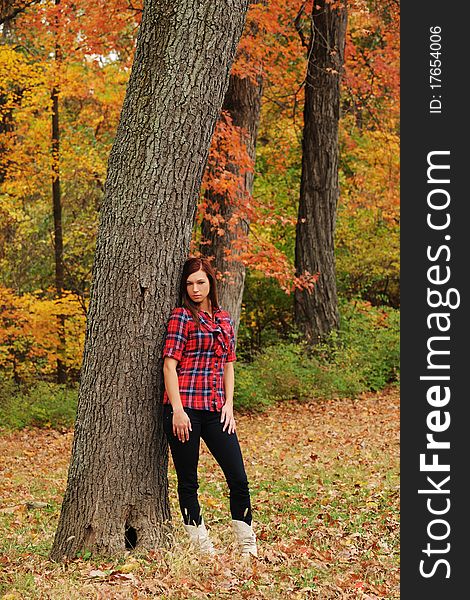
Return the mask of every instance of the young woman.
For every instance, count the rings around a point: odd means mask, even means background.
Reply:
[[[242,554],[257,556],[256,536],[253,531],[249,487],[237,435],[233,408],[235,345],[234,331],[229,314],[219,308],[215,274],[208,260],[203,258],[189,258],[184,264],[181,282],[179,306],[172,311],[168,324],[163,354],[165,387],[163,412],[164,424],[178,479],[178,495],[185,528],[193,544],[202,551],[214,554],[214,549],[203,520],[197,494],[198,484],[197,472],[200,442],[202,438],[224,473],[230,491],[230,507],[233,529]]]

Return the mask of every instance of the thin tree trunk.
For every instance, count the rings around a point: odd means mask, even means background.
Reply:
[[[247,236],[249,224],[247,219],[239,219],[235,226],[231,223],[233,219],[233,213],[238,207],[227,194],[215,194],[208,191],[206,197],[210,211],[212,206],[218,206],[217,210],[212,210],[223,217],[223,223],[219,226],[224,232],[223,236],[219,234],[209,221],[203,220],[201,228],[202,234],[202,243],[200,247],[202,255],[214,257],[213,264],[218,272],[224,276],[218,283],[218,290],[222,307],[230,313],[237,332],[240,319],[245,278],[245,265],[238,259],[239,251],[233,247],[233,243],[240,235]],[[262,79],[254,80],[231,75],[228,89],[224,99],[223,109],[229,113],[235,126],[240,127],[246,132],[245,141],[247,152],[254,165],[256,152],[256,142],[260,115],[262,91]],[[241,196],[252,194],[253,188],[254,172],[246,172],[241,186],[238,192]],[[228,167],[232,173],[239,174],[239,168],[234,163]]]
[[[0,95],[0,185],[5,181],[5,177],[7,173],[9,159],[4,145],[1,141],[1,136],[13,132],[15,128],[14,126],[13,111],[11,107],[7,107],[8,95]],[[18,88],[15,92],[18,97],[22,95],[23,91]]]
[[[63,241],[61,190],[59,164],[60,152],[59,98],[59,88],[53,87],[51,95],[52,105],[52,161],[53,165],[52,170],[52,192],[54,227],[54,246],[55,268],[55,280],[56,294],[57,298],[61,298],[63,294],[64,282]],[[62,315],[58,315],[58,332],[59,336],[57,366],[56,372],[57,376],[57,383],[66,383],[66,370],[65,365],[60,357],[65,349],[65,317]]]
[[[346,3],[339,8],[335,8],[326,0],[314,1],[312,16],[312,38],[310,42],[308,67],[305,91],[304,126],[302,148],[302,170],[300,196],[296,236],[295,261],[297,276],[306,271],[313,275],[319,273],[319,277],[312,292],[307,290],[295,290],[295,322],[305,334],[310,343],[314,344],[339,325],[335,268],[334,239],[337,203],[339,195],[338,170],[338,134],[340,90],[340,80],[344,59],[344,49],[347,19]]]
[[[161,355],[166,322],[177,299],[178,279],[189,249],[199,190],[213,130],[220,111],[236,46],[242,31],[248,0],[202,1],[147,0],[144,7],[134,63],[109,164],[96,247],[74,439],[67,488],[50,558],[72,557],[83,548],[109,555],[122,553],[126,545],[146,549],[168,542],[169,509],[167,472],[168,452],[160,417],[163,380]]]
[[[51,122],[52,181],[53,221],[54,219],[54,245],[56,298],[61,298],[63,294],[64,284],[63,232],[62,225],[62,212],[61,193],[60,170],[60,130],[59,107],[59,89],[58,85],[54,85],[51,92],[52,109]],[[65,365],[61,358],[65,351],[65,315],[58,315],[58,354],[56,371],[57,383],[66,383],[66,370]],[[58,72],[61,59],[61,49],[57,40],[59,20],[57,15],[55,19],[57,28],[54,58]],[[55,0],[55,6],[60,6],[60,0]]]

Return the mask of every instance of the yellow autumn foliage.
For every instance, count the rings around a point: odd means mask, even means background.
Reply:
[[[18,381],[30,381],[38,377],[54,377],[57,359],[61,358],[67,369],[78,371],[81,365],[85,331],[86,317],[79,298],[70,291],[65,291],[62,298],[42,297],[45,293],[41,292],[18,295],[11,289],[0,286],[0,368],[5,375],[13,377]],[[65,324],[65,343],[63,351],[59,351],[60,345],[59,335],[60,328],[59,316],[63,316]]]

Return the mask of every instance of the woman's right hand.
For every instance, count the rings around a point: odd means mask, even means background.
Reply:
[[[192,427],[190,419],[186,412],[182,409],[173,412],[173,434],[183,443],[189,440],[189,431],[192,431]]]

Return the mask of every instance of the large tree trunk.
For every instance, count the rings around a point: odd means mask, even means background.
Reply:
[[[239,326],[245,277],[245,266],[238,258],[239,252],[232,244],[240,235],[247,236],[249,224],[248,219],[240,219],[233,225],[233,213],[238,207],[227,194],[217,194],[207,191],[206,195],[209,211],[223,216],[223,224],[214,228],[208,220],[202,221],[202,243],[199,249],[203,255],[214,257],[213,264],[222,278],[218,283],[219,300],[223,308],[230,313],[237,332]],[[260,115],[262,91],[262,81],[260,77],[256,82],[249,78],[241,78],[236,75],[231,75],[229,85],[224,100],[223,109],[229,113],[234,125],[244,130],[247,153],[254,165],[256,152],[256,142]],[[254,173],[249,171],[244,174],[242,185],[238,191],[239,196],[251,195],[253,190]],[[232,173],[239,174],[239,169],[235,163],[228,166]],[[217,229],[222,229],[224,233],[220,235]],[[217,205],[217,209],[211,208]]]
[[[312,38],[310,42],[308,67],[305,91],[304,125],[302,148],[302,170],[299,209],[296,231],[295,263],[297,276],[309,271],[310,275],[320,274],[312,292],[307,289],[297,289],[295,293],[295,321],[312,345],[339,325],[334,248],[334,235],[336,220],[336,210],[339,194],[338,171],[338,124],[339,120],[340,80],[344,59],[344,48],[347,19],[346,2],[339,9],[334,7],[326,0],[314,1],[312,16]]]
[[[68,482],[50,558],[72,557],[83,548],[109,555],[119,553],[127,546],[145,549],[166,543],[170,516],[167,475],[168,453],[160,418],[163,383],[161,354],[166,322],[177,299],[178,278],[189,248],[199,190],[213,130],[220,111],[236,46],[242,31],[248,0],[202,1],[148,0],[145,4],[134,63],[109,164],[96,247],[74,439]]]

